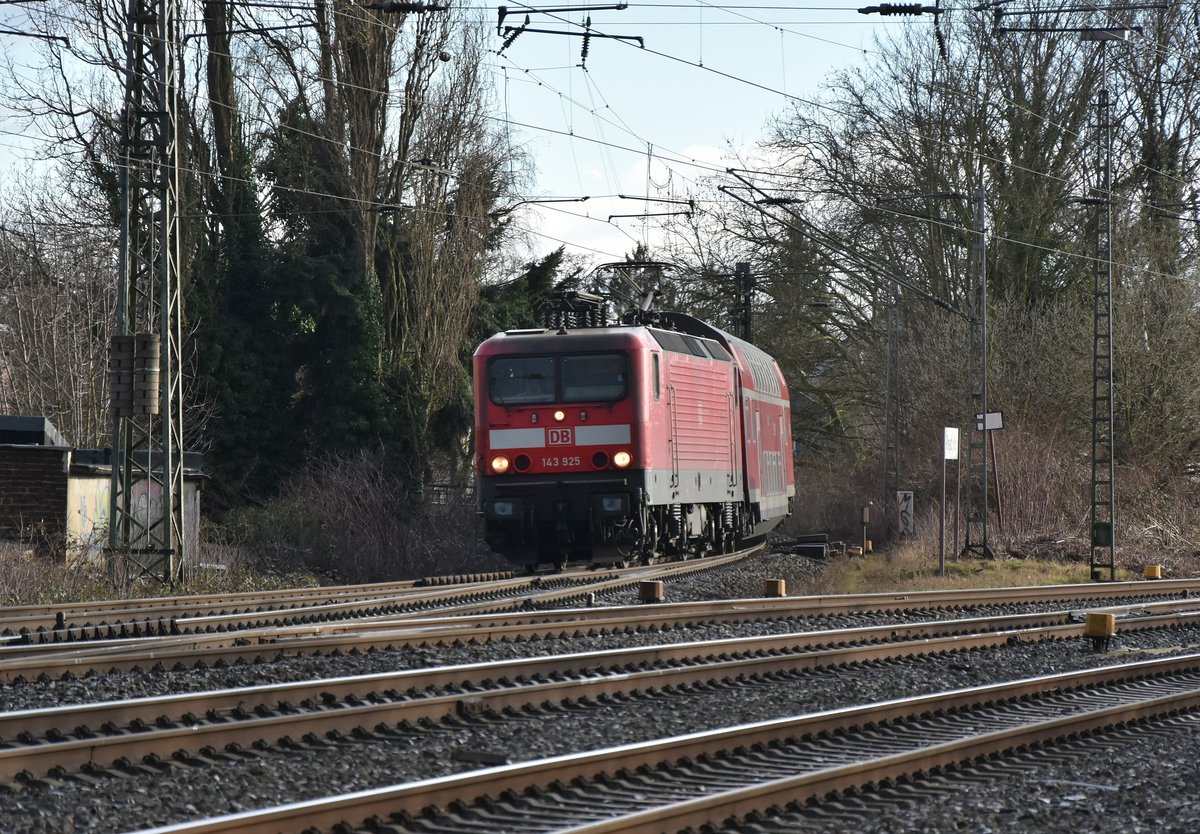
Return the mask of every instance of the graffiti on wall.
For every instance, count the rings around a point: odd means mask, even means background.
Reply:
[[[69,484],[67,529],[71,541],[77,543],[80,550],[91,556],[99,556],[107,545],[111,483],[108,477],[71,477]],[[130,495],[131,511],[138,524],[140,532],[136,534],[132,543],[135,548],[146,546],[145,528],[150,524],[161,522],[163,511],[162,485],[153,481],[138,481],[132,485]],[[187,524],[188,547],[194,554],[198,541],[198,532],[194,520],[199,517],[199,490],[195,484],[187,483],[184,488],[185,516],[193,520]]]
[[[911,535],[915,533],[914,514],[914,495],[912,491],[908,490],[900,490],[896,494],[898,508],[899,526],[899,532],[903,535]]]
[[[67,532],[70,540],[77,543],[81,551],[91,556],[98,556],[107,542],[110,484],[108,478],[71,478],[68,483],[68,505]]]

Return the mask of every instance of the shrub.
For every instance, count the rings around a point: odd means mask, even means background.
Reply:
[[[307,466],[286,484],[280,497],[261,507],[236,511],[211,536],[210,554],[221,556],[226,563],[241,564],[272,573],[311,571],[329,581],[355,583],[504,569],[501,560],[487,552],[479,539],[473,498],[467,489],[427,489],[419,494],[407,489],[399,473],[403,471],[382,452],[361,451],[355,455],[330,457]]]

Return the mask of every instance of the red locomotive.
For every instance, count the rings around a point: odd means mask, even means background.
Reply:
[[[504,331],[481,343],[474,355],[475,432],[477,491],[487,544],[512,562],[530,567],[578,562],[604,565],[732,551],[740,541],[763,535],[789,513],[794,492],[789,393],[775,360],[754,346],[686,314],[633,312],[619,326],[606,324],[603,299],[583,293],[560,294],[546,329]]]

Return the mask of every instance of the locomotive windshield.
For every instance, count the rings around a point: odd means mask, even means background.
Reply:
[[[625,356],[618,354],[602,354],[598,355],[564,356],[561,361],[562,381],[562,399],[566,402],[597,401],[610,401],[619,399],[625,395],[626,385],[626,367]]]
[[[488,383],[490,397],[493,402],[504,405],[546,404],[556,402],[583,402],[614,401],[625,397],[627,389],[627,361],[622,353],[605,353],[556,356],[501,356],[490,362]]]
[[[555,362],[553,357],[499,357],[490,364],[489,387],[492,400],[499,404],[534,404],[551,403],[555,401]]]

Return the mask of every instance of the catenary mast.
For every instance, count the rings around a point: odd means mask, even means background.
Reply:
[[[131,576],[149,576],[172,585],[181,578],[185,554],[183,484],[180,263],[181,251],[177,198],[180,161],[178,134],[180,47],[176,0],[129,0],[126,12],[126,68],[121,143],[121,225],[117,315],[110,360],[113,465],[110,496],[109,559],[126,561]]]

